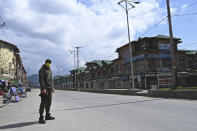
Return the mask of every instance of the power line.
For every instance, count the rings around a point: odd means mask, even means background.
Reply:
[[[9,38],[11,41],[11,43],[16,43],[16,41],[12,36],[9,31],[10,31],[5,25],[4,29],[8,31],[4,32],[9,36]],[[8,35],[8,33],[9,33],[9,34]]]
[[[110,55],[106,57],[109,58],[110,58],[116,54],[116,52],[115,52]]]
[[[197,15],[197,13],[192,13],[188,14],[184,14],[172,15],[175,16],[188,16],[193,15]]]
[[[187,8],[196,4],[197,4],[197,2],[192,2],[194,3],[191,3],[184,7],[178,10],[176,13],[181,11]]]
[[[145,32],[138,37],[141,37],[143,36],[152,30],[156,27],[163,21],[167,18],[167,16],[161,19],[161,20],[151,27]]]
[[[11,44],[11,42],[6,33],[5,34],[5,30],[6,29],[2,28],[5,38],[6,36],[7,42],[10,42]]]
[[[169,16],[167,16],[163,17],[159,22],[155,22],[157,23],[155,24],[146,31],[139,36],[140,37],[144,36],[146,34],[151,31],[156,27]],[[180,9],[175,13],[177,13],[187,8],[196,4],[197,4],[197,2],[194,2],[190,4],[185,7],[184,7]],[[193,14],[184,14],[187,15],[196,15],[196,13],[191,13]],[[171,15],[174,16],[180,16],[178,15]]]
[[[60,64],[56,65],[55,66],[58,71],[58,77],[59,75],[60,68],[62,68],[62,65],[58,65]]]
[[[9,35],[13,42],[16,43],[17,43],[16,39],[14,38],[12,34],[14,34],[12,30],[7,28],[7,26],[5,26],[5,28],[10,35]]]

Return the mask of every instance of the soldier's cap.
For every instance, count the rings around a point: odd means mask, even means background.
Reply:
[[[46,59],[45,63],[51,63],[51,60],[50,59]]]

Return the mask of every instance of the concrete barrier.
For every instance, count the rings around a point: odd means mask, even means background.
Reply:
[[[66,89],[61,89],[59,90],[64,90],[77,91],[90,92],[94,93],[98,93],[113,94],[128,95],[136,95],[136,92],[139,92],[139,89],[94,89],[82,88],[78,89],[70,88],[64,88]]]
[[[66,88],[64,89],[60,89],[62,90],[79,91],[89,92],[96,93],[114,94],[127,95],[145,96],[152,97],[170,98],[186,99],[190,99],[197,100],[197,90],[171,90],[167,91],[163,90],[156,90],[158,89],[154,90],[155,89],[148,90],[148,92],[140,92],[140,90],[138,89],[130,89],[132,90],[126,89],[86,89],[88,88],[82,89]]]
[[[186,99],[190,99],[197,100],[197,90],[171,90],[167,91],[163,90],[149,90],[147,96],[154,97],[170,98]]]

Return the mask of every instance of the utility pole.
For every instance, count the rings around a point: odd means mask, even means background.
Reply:
[[[117,4],[121,6],[126,12],[127,20],[127,27],[128,35],[129,45],[130,59],[129,58],[130,62],[130,70],[131,72],[130,75],[131,73],[130,82],[132,82],[132,88],[135,88],[134,78],[133,63],[133,62],[132,47],[130,39],[130,31],[129,24],[128,11],[133,8],[134,8],[136,7],[132,4],[138,4],[141,2],[135,2],[127,0],[122,0],[117,3]],[[123,3],[124,1],[125,5],[124,7],[121,3]],[[132,8],[128,8],[128,5],[132,6],[130,7]]]
[[[59,65],[59,64],[55,66],[57,68],[58,72],[58,87],[60,87],[59,84],[59,79],[60,75],[59,77],[59,71],[62,66],[63,65]]]
[[[20,68],[20,84],[22,84],[22,74],[23,70],[22,72],[23,68],[23,60],[27,59],[26,58],[22,58],[21,56],[21,61],[20,65],[21,63]],[[19,55],[20,55],[20,54],[19,53]]]
[[[74,58],[73,61],[74,59],[74,89],[76,85],[76,63],[75,56],[76,58],[75,53],[75,47],[74,50],[69,50],[69,52],[73,54]]]
[[[75,47],[77,50],[77,75],[78,73],[77,78],[77,87],[79,90],[79,61],[80,63],[79,58],[79,49],[83,47],[77,47],[79,46]]]
[[[27,87],[29,87],[29,78],[28,78],[30,74],[31,73],[29,73],[31,69],[30,68],[26,68],[27,72]]]
[[[171,52],[172,65],[173,73],[173,85],[174,87],[177,86],[177,74],[176,59],[176,51],[174,42],[173,37],[172,26],[171,19],[170,4],[169,0],[166,0],[167,7],[168,17],[169,32],[170,38]]]

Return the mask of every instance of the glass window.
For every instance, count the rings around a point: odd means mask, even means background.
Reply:
[[[148,63],[148,68],[152,68],[150,69],[157,67],[157,61],[153,59],[154,60],[149,60]]]
[[[188,62],[188,67],[191,68],[193,67],[193,63],[192,59],[189,59]]]
[[[143,69],[144,65],[144,61],[139,61],[139,68],[140,70]]]
[[[171,67],[172,63],[171,65],[171,60],[162,60],[162,67]]]
[[[125,50],[124,57],[125,58],[129,58],[130,56],[130,54],[129,50]]]
[[[179,56],[179,61],[180,67],[185,67],[186,65],[186,61],[185,56]]]
[[[170,44],[160,44],[160,50],[170,50]]]

